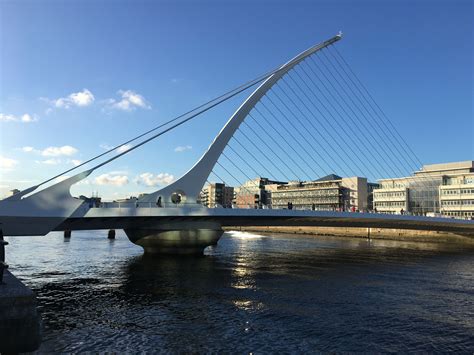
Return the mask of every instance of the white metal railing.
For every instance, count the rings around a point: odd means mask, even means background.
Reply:
[[[92,208],[99,209],[111,209],[116,208],[120,210],[123,209],[148,209],[149,211],[161,208],[176,208],[180,207],[193,208],[208,208],[200,203],[190,203],[182,202],[177,204],[168,202],[169,203],[162,202],[160,207],[156,203],[150,202],[128,201],[126,202],[99,202],[91,203],[84,202],[83,208],[88,210]],[[394,213],[386,211],[369,210],[355,211],[349,210],[343,211],[336,209],[331,209],[333,210],[315,208],[314,210],[310,207],[303,207],[293,206],[292,210],[297,211],[333,212],[336,213],[363,213],[387,215],[399,214],[398,211],[390,211]],[[209,208],[234,209],[273,209],[288,210],[288,207],[276,208],[272,208],[272,206],[262,205],[261,207],[253,204],[244,205],[240,204],[227,207],[221,205],[217,205]],[[472,217],[460,216],[451,216],[437,213],[433,215],[426,215],[423,217],[430,217],[455,219],[472,220]],[[410,216],[417,216],[416,213],[404,211],[403,215]]]

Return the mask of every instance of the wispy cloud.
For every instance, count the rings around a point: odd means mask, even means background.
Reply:
[[[77,149],[71,146],[67,145],[59,147],[57,147],[52,146],[45,148],[41,153],[42,156],[52,157],[63,156],[70,156],[75,154],[79,151]]]
[[[128,176],[124,175],[116,175],[111,173],[107,173],[99,176],[94,179],[95,184],[100,185],[108,185],[119,186],[123,186],[129,183],[129,181]]]
[[[90,106],[95,100],[95,98],[91,91],[87,89],[82,89],[84,90],[78,92],[72,93],[66,97],[63,97],[55,99],[41,98],[45,101],[49,103],[56,108],[61,108],[68,109],[74,106],[77,107],[83,107]],[[52,111],[48,110],[46,111],[49,113]]]
[[[21,148],[20,148],[23,152],[28,153],[32,153],[41,155],[47,157],[48,157],[71,156],[77,153],[78,149],[68,145],[64,145],[66,146],[55,147],[55,146],[48,147],[42,150],[29,146],[25,146]]]
[[[36,116],[32,116],[29,114],[23,114],[21,117],[21,121],[27,123],[34,122],[38,120]]]
[[[147,172],[139,175],[135,180],[136,183],[141,185],[150,186],[168,185],[174,181],[174,176],[168,173],[162,173],[155,175],[149,172]]]
[[[108,108],[120,110],[125,111],[132,111],[138,108],[147,109],[151,109],[151,106],[143,96],[131,90],[121,90],[117,92],[122,98],[118,100],[114,99],[110,99],[106,100]]]
[[[24,152],[30,153],[31,152],[39,153],[40,151],[37,150],[30,146],[25,146],[20,149]]]
[[[130,144],[126,144],[116,149],[116,152],[121,153],[126,151],[132,148],[134,146]],[[103,143],[99,145],[99,147],[105,150],[110,150],[115,147],[107,144],[108,143]]]
[[[193,149],[191,145],[187,145],[185,146],[179,146],[174,149],[175,152],[182,152]]]
[[[29,123],[38,121],[38,117],[37,115],[33,115],[26,113],[20,116],[9,114],[0,113],[0,122],[16,122]]]
[[[48,159],[40,161],[34,161],[39,164],[50,165],[57,165],[61,163],[62,161],[60,159],[56,159],[53,158],[49,159]]]
[[[0,156],[0,168],[3,170],[13,170],[16,165],[18,165],[18,161],[13,159],[4,157],[5,156]]]

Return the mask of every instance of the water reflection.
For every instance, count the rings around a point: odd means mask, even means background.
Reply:
[[[140,248],[130,243],[120,232],[115,241],[109,241],[104,233],[74,233],[70,241],[65,243],[61,235],[53,234],[43,238],[10,238],[8,261],[13,271],[37,292],[45,327],[43,352],[105,351],[110,352],[221,352],[398,351],[454,351],[472,353],[474,328],[474,251],[436,244],[333,238],[317,238],[291,235],[265,236],[241,233],[226,233],[217,246],[209,248],[203,257],[169,257],[151,258],[143,255]]]

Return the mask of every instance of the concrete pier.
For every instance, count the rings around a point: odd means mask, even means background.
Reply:
[[[112,229],[108,231],[108,239],[115,239],[116,233],[114,229]]]
[[[4,274],[4,283],[0,285],[0,353],[15,353],[35,351],[40,346],[41,340],[41,319],[37,311],[37,304],[36,297],[33,292],[17,279],[9,272],[5,269]]]
[[[161,254],[198,255],[203,253],[204,249],[208,246],[217,244],[224,231],[219,224],[210,222],[194,222],[190,223],[170,223],[162,225],[160,229],[126,229],[124,230],[130,241],[143,247],[146,254]]]

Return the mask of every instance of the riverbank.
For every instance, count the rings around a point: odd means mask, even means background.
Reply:
[[[233,230],[261,233],[275,233],[296,234],[320,236],[348,237],[359,238],[365,238],[402,241],[424,242],[447,243],[459,243],[474,246],[474,236],[465,236],[447,232],[412,230],[377,228],[336,227],[297,227],[291,226],[287,227],[283,226],[253,226],[239,227],[229,227],[223,228],[228,231]]]
[[[0,353],[15,353],[30,352],[38,349],[41,341],[41,318],[37,311],[37,303],[35,294],[12,274],[8,270],[4,270],[4,281],[0,286]]]

